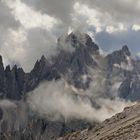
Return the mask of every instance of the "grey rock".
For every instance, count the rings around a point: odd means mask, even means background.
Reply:
[[[101,123],[92,128],[83,130],[81,131],[77,131],[73,133],[69,134],[64,137],[59,138],[58,140],[95,140],[119,140],[117,139],[126,140],[131,140],[140,139],[140,104],[136,104],[136,105],[130,107],[126,107],[123,112],[117,114]]]

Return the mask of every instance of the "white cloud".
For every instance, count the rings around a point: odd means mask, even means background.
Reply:
[[[33,7],[38,11],[42,11],[41,12],[49,14],[51,16],[55,17],[59,19],[65,24],[67,25],[71,23],[71,19],[70,15],[73,11],[73,5],[75,0],[21,0],[24,2]]]
[[[49,58],[51,56],[56,54],[55,37],[47,32],[48,31],[39,28],[31,29],[27,31],[23,28],[20,28],[16,30],[10,29],[9,30],[3,41],[1,45],[0,51],[4,59],[4,61],[5,65],[10,64],[15,65],[13,64],[17,64],[20,66],[26,71],[30,71],[33,67],[37,59],[40,59],[41,56],[44,55]]]
[[[69,32],[78,29],[81,31],[89,33],[93,38],[95,42],[96,34],[103,31],[110,33],[110,34],[115,33],[127,31],[131,28],[136,31],[140,30],[140,21],[138,17],[140,12],[140,2],[137,0],[126,0],[122,1],[120,0],[116,1],[108,0],[87,0],[89,1],[81,0],[58,0],[60,1],[52,0],[2,0],[0,3],[0,32],[1,30],[0,39],[0,46],[1,54],[4,56],[6,63],[18,63],[26,69],[31,68],[36,59],[40,58],[42,54],[46,53],[47,55],[52,54],[54,47],[52,47],[56,42],[56,38],[57,38],[69,29]],[[25,64],[30,61],[32,63]]]
[[[96,32],[97,33],[105,30],[106,32],[111,33],[121,31],[125,31],[127,30],[127,26],[125,27],[124,23],[119,21],[118,22],[114,21],[113,20],[112,16],[106,12],[103,13],[103,12],[98,9],[94,8],[92,8],[86,4],[82,4],[79,2],[75,3],[74,6],[75,13],[73,13],[73,15],[75,19],[75,21],[79,22],[81,25],[81,17],[84,19],[82,20],[82,24],[84,24],[83,28],[85,26],[87,31],[87,28],[91,27],[90,26],[95,28]],[[75,16],[76,14],[76,18]],[[82,17],[86,17],[84,18]],[[74,24],[76,24],[75,22]]]
[[[110,33],[127,30],[130,27],[135,23],[133,22],[139,23],[140,21],[137,17],[139,16],[140,11],[140,7],[139,0],[126,0],[122,1],[120,0],[116,1],[108,0],[103,1],[101,0],[87,0],[89,1],[81,0],[70,1],[66,0],[60,0],[59,2],[54,0],[29,0],[31,1],[25,0],[21,0],[24,2],[28,4],[38,10],[46,14],[46,13],[52,16],[57,17],[57,19],[61,20],[62,24],[73,29],[79,29],[86,32],[90,27],[95,28],[96,32],[98,32],[105,31]]]
[[[100,32],[101,30],[102,25],[101,24],[99,21],[100,20],[96,17],[98,17],[100,13],[97,13],[99,12],[93,9],[89,9],[87,5],[81,4],[78,2],[74,4],[74,14],[73,12],[72,17],[74,17],[73,20],[74,18],[77,23],[75,23],[74,21],[73,26],[77,25],[76,24],[78,25],[74,28],[78,28],[78,27],[81,23],[81,28],[86,27],[87,29],[87,25],[90,26],[94,26],[96,28],[96,32]],[[77,24],[78,22],[79,24]]]
[[[15,17],[15,19],[21,23],[23,27],[27,28],[25,29],[37,28],[39,27],[43,29],[50,30],[52,29],[55,24],[57,24],[57,20],[54,18],[46,14],[42,14],[41,12],[37,11],[36,11],[31,7],[30,7],[27,5],[23,3],[19,0],[14,0],[16,1],[11,0],[7,0],[5,1],[8,6],[12,9],[12,13]]]
[[[61,80],[59,81],[55,81],[47,82],[43,83],[31,93],[30,93],[28,98],[28,102],[33,111],[37,112],[42,116],[52,120],[57,120],[62,119],[63,116],[66,120],[74,118],[87,120],[90,121],[102,121],[112,116],[117,113],[122,111],[124,107],[134,104],[130,102],[126,102],[122,100],[118,99],[113,100],[100,98],[94,98],[100,107],[99,109],[95,108],[92,104],[91,101],[86,93],[83,94],[84,95],[83,97],[81,92],[78,93],[80,94],[75,94],[72,90],[70,86],[70,85],[65,86],[65,81]],[[91,93],[89,94],[93,94],[95,93]]]
[[[17,31],[10,29],[9,28],[8,33],[6,37],[3,41],[2,45],[0,49],[1,53],[2,54],[4,59],[4,62],[7,66],[7,64],[11,64],[11,61],[15,60],[16,61],[18,57],[18,61],[20,58],[21,57],[22,57],[22,54],[25,53],[22,45],[25,40],[26,42],[26,32],[25,32],[21,29],[17,30]],[[22,59],[24,58],[21,58]]]
[[[120,23],[116,26],[118,27],[111,26],[107,26],[106,28],[106,32],[111,33],[121,31],[127,31],[127,30],[122,23]]]
[[[59,24],[56,19],[46,14],[42,14],[41,12],[37,11],[23,3],[19,0],[7,0],[2,2],[4,3],[2,4],[7,4],[7,5],[11,10],[11,14],[9,18],[14,19],[20,23],[19,26],[15,26],[18,28],[6,28],[5,32],[0,37],[0,45],[1,43],[0,52],[4,59],[4,63],[5,65],[9,64],[13,65],[15,63],[24,68],[25,71],[30,71],[33,67],[33,66],[37,59],[39,59],[43,54],[49,57],[55,54],[56,53],[55,48],[56,50],[56,38],[54,30],[58,28],[54,26]]]
[[[97,33],[98,32],[105,31],[110,33],[127,30],[129,27],[133,26],[133,30],[138,30],[138,24],[134,25],[134,22],[139,24],[140,20],[137,18],[140,12],[140,4],[138,0],[126,0],[122,1],[120,0],[116,1],[108,0],[103,1],[101,0],[93,0],[95,1],[90,0],[86,1],[80,0],[70,1],[66,0],[62,0],[58,2],[54,0],[29,0],[31,1],[25,0],[14,0],[16,1],[10,0],[6,0],[6,2],[9,6],[9,7],[13,9],[13,14],[15,15],[16,19],[20,21],[22,25],[26,27],[27,28],[33,28],[38,27],[51,30],[55,24],[59,24],[66,25],[68,29],[70,27],[74,29],[83,29],[83,31],[87,31],[90,27],[94,27]],[[133,3],[135,3],[135,7],[134,5]]]
[[[140,52],[137,52],[136,56],[139,60],[140,56]]]
[[[135,23],[132,27],[132,29],[136,31],[140,30],[140,25],[136,24]]]

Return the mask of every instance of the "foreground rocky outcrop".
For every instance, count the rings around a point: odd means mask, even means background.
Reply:
[[[106,120],[102,123],[93,128],[86,129],[82,131],[78,131],[65,136],[65,137],[57,139],[60,140],[139,140],[140,138],[140,104],[136,104],[136,105],[130,107],[126,107],[122,113],[117,114],[111,118]]]

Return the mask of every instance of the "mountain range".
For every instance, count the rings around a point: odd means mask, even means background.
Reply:
[[[89,35],[83,34],[76,35],[72,33],[65,37],[65,47],[66,49],[62,49],[64,44],[61,40],[61,36],[58,40],[58,51],[57,55],[51,58],[51,62],[45,58],[44,54],[39,61],[38,59],[30,73],[25,73],[23,69],[16,66],[16,65],[11,69],[9,65],[4,68],[1,56],[0,58],[0,93],[2,99],[5,98],[7,99],[18,100],[22,99],[28,92],[34,89],[44,80],[50,81],[54,79],[55,80],[65,77],[68,83],[72,85],[78,89],[86,90],[91,85],[89,84],[95,81],[89,69],[94,69],[101,72],[106,80],[105,85],[106,83],[106,89],[108,93],[108,88],[113,86],[112,84],[120,83],[118,90],[118,96],[125,99],[134,100],[140,100],[140,95],[139,93],[140,85],[139,75],[140,71],[140,61],[135,60],[131,57],[131,53],[126,45],[122,47],[122,49],[113,52],[105,56],[101,54],[98,45],[93,42]],[[69,45],[75,50],[71,51],[66,50],[68,45]],[[116,79],[114,78],[117,77],[115,82],[112,78]]]
[[[94,126],[96,122],[92,123],[85,120],[77,119],[70,119],[66,123],[62,116],[62,120],[56,121],[50,121],[43,118],[38,115],[30,110],[26,105],[23,105],[29,93],[35,90],[42,82],[47,81],[58,81],[64,79],[67,83],[72,89],[74,97],[87,98],[86,94],[81,96],[79,92],[83,93],[89,91],[94,91],[90,98],[92,105],[98,107],[97,98],[101,98],[108,99],[112,100],[116,98],[120,98],[127,101],[138,101],[140,98],[140,61],[133,59],[130,51],[126,44],[119,50],[117,50],[109,54],[102,54],[100,48],[92,39],[88,34],[84,33],[73,33],[73,32],[68,35],[60,37],[57,42],[57,54],[53,56],[49,60],[43,55],[40,60],[37,60],[33,68],[30,73],[25,73],[23,69],[18,67],[17,65],[11,68],[9,64],[5,69],[4,67],[1,55],[0,59],[0,96],[1,100],[9,100],[15,103],[18,107],[17,109],[13,108],[1,107],[1,118],[0,131],[1,133],[0,138],[3,140],[17,140],[21,139],[24,140],[26,139],[31,140],[37,139],[44,140],[55,139],[58,137],[70,132],[87,128],[88,127]],[[26,123],[22,123],[18,122],[18,129],[15,129],[15,124],[12,123],[12,118],[21,119],[22,115],[17,115],[24,112],[20,112],[23,108],[28,120]],[[6,133],[7,125],[6,126],[7,121],[11,123],[11,126]],[[8,114],[11,118],[4,118],[4,114]]]

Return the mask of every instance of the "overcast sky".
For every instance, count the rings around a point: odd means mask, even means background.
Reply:
[[[97,44],[105,51],[111,51],[115,49],[120,49],[124,45],[128,45],[134,56],[135,55],[140,55],[140,17],[139,19],[140,11],[140,0],[0,0],[0,54],[3,56],[5,65],[10,63],[11,64],[17,64],[25,69],[25,71],[29,71],[33,66],[36,60],[41,57],[42,54],[44,54],[49,58],[50,56],[55,54],[56,42],[57,38],[63,34],[74,30],[78,30],[89,33],[94,39]]]

